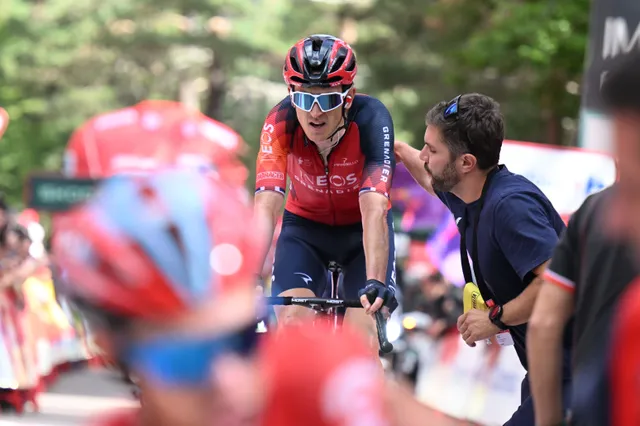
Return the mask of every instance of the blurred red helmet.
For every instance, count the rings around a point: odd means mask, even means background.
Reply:
[[[252,224],[252,209],[236,188],[192,170],[171,169],[142,176],[118,175],[105,180],[91,200],[58,218],[53,239],[53,251],[63,276],[62,292],[74,300],[85,301],[91,306],[122,317],[165,318],[192,309],[196,305],[240,286],[253,286],[264,246],[261,235]]]
[[[353,84],[357,71],[356,58],[352,48],[345,41],[329,35],[313,35],[299,41],[290,49],[285,61],[283,72],[285,81],[289,86],[316,87],[322,87],[349,86]]]

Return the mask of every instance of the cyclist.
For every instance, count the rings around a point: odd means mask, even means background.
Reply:
[[[248,174],[246,169],[234,155],[244,148],[244,143],[239,135],[231,128],[177,102],[155,100],[142,102],[134,106],[102,114],[92,118],[77,129],[72,136],[65,152],[64,170],[69,177],[100,178],[116,173],[152,170],[160,166],[173,164],[219,174],[225,180],[243,186]]]
[[[389,196],[395,166],[393,121],[387,109],[378,99],[357,93],[353,82],[357,72],[356,57],[351,47],[341,39],[328,35],[313,35],[297,42],[288,52],[283,71],[284,79],[289,88],[289,95],[271,110],[263,126],[257,163],[255,206],[256,217],[272,232],[283,205],[287,176],[290,180],[281,233],[276,245],[272,282],[272,294],[298,297],[323,296],[327,280],[327,265],[331,260],[341,263],[344,273],[344,298],[360,298],[365,309],[347,309],[345,320],[366,331],[370,337],[375,335],[374,323],[368,315],[384,306],[392,310],[397,305],[393,287],[395,279],[395,254]],[[278,308],[276,316],[280,323],[295,322],[314,313],[304,307],[289,306]],[[363,295],[365,291],[376,290],[378,297],[372,306]]]
[[[138,378],[144,403],[141,409],[116,413],[98,421],[99,425],[205,426],[258,424],[283,426],[303,423],[313,426],[368,425],[386,425],[383,378],[367,345],[358,334],[345,327],[338,333],[330,333],[326,326],[298,327],[270,336],[259,347],[255,327],[259,307],[253,280],[259,252],[265,245],[251,219],[251,209],[237,191],[219,180],[208,179],[193,171],[169,170],[145,176],[117,176],[106,180],[93,198],[87,204],[67,213],[59,223],[53,244],[55,255],[66,274],[64,292],[111,344],[109,349],[129,365]],[[301,355],[311,349],[316,355],[311,362]],[[280,401],[295,402],[285,407]]]

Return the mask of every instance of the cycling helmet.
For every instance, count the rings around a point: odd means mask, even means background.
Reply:
[[[341,39],[328,35],[313,35],[297,42],[290,50],[285,60],[283,71],[285,81],[289,86],[320,87],[348,86],[352,85],[357,72],[356,57],[351,47]]]
[[[75,303],[88,307],[88,311],[110,317],[109,326],[113,328],[113,317],[125,320],[133,318],[157,319],[165,318],[191,310],[200,302],[243,285],[255,285],[254,276],[260,265],[259,253],[263,245],[252,223],[252,209],[235,188],[191,170],[170,169],[144,176],[118,175],[105,180],[92,199],[58,218],[54,228],[53,248],[58,267],[63,271],[62,293]]]

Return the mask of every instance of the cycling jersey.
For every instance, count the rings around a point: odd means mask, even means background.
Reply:
[[[91,119],[74,132],[65,151],[64,170],[68,176],[99,178],[122,172],[130,172],[156,169],[161,166],[172,165],[184,166],[206,171],[217,169],[224,165],[224,180],[244,185],[247,175],[246,169],[233,155],[244,146],[244,142],[235,131],[223,124],[209,118],[197,111],[190,110],[180,103],[165,101],[145,101],[134,106],[99,115]]]
[[[267,399],[263,416],[262,426],[387,426],[391,424],[385,403],[385,385],[381,366],[360,334],[345,324],[337,334],[327,323],[292,326],[269,337],[261,350],[260,357],[261,366],[266,382]]]
[[[610,383],[612,390],[610,399],[612,424],[616,426],[637,426],[640,422],[640,406],[638,402],[638,396],[640,392],[640,384],[638,380],[640,376],[640,342],[637,337],[640,330],[640,279],[636,279],[622,297],[618,303],[609,358],[608,358],[611,377]]]
[[[307,140],[297,120],[295,108],[288,97],[275,106],[267,117],[261,133],[261,146],[257,161],[256,178],[256,193],[267,190],[285,194],[287,176],[290,180],[289,193],[285,208],[292,213],[310,220],[331,225],[346,225],[361,222],[358,194],[369,191],[374,191],[389,197],[395,167],[393,122],[387,109],[378,99],[357,94],[348,113],[348,127],[342,139],[330,153],[326,164],[313,143]]]
[[[117,412],[108,414],[104,416],[99,416],[97,420],[89,422],[89,426],[134,426],[138,424],[138,410],[125,410]]]
[[[324,323],[315,323],[295,326],[286,326],[275,334],[267,334],[257,353],[259,370],[265,385],[265,398],[261,426],[391,426],[385,399],[385,385],[382,368],[361,335],[345,324],[336,334],[331,325]],[[135,410],[104,417],[91,426],[132,426],[136,424],[137,418]],[[313,352],[313,357],[304,356]]]

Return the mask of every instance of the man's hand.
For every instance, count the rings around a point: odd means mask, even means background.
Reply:
[[[401,163],[404,161],[403,157],[403,153],[405,153],[407,148],[409,148],[409,145],[404,142],[396,141],[395,142],[394,146],[394,150],[396,161],[396,163]]]
[[[359,291],[360,301],[367,314],[372,314],[374,313],[384,306],[390,309],[392,312],[398,305],[393,287],[389,287],[377,280],[371,279],[367,281],[366,286]],[[367,297],[367,293],[375,294],[376,298],[373,304],[370,303]]]
[[[429,192],[431,195],[435,195],[431,182],[431,176],[426,171],[424,167],[425,162],[420,157],[420,151],[403,142],[395,142],[394,149],[395,157],[397,163],[403,163],[416,182]]]
[[[475,309],[472,309],[458,318],[457,325],[459,331],[463,339],[468,346],[472,347],[476,346],[475,342],[489,338],[501,331],[498,327],[491,322],[487,312]]]

